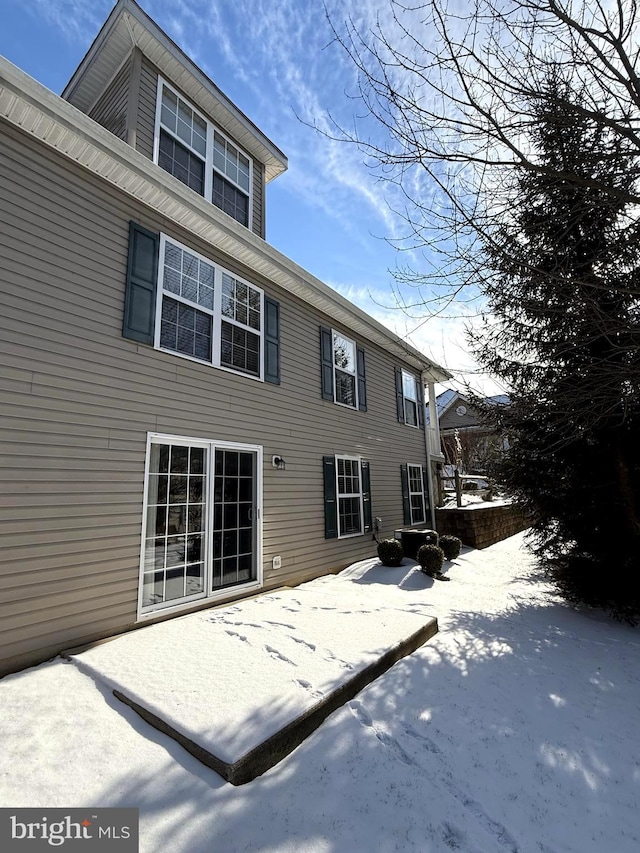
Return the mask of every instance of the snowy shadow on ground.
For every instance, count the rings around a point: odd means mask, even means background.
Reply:
[[[0,756],[0,806],[138,806],[141,813],[141,853],[346,853],[504,853],[636,853],[640,848],[640,761],[636,748],[640,701],[640,632],[595,612],[578,612],[560,603],[546,586],[531,583],[525,555],[506,542],[484,552],[463,553],[449,568],[450,583],[437,583],[406,566],[396,570],[368,565],[360,576],[322,582],[351,603],[354,588],[363,599],[379,584],[385,600],[402,600],[405,608],[433,606],[441,632],[408,658],[403,659],[332,716],[284,761],[250,784],[233,788],[73,666],[59,662],[2,681],[2,738],[12,749]],[[277,701],[244,723],[259,730],[278,709]],[[404,581],[424,584],[405,596]],[[384,584],[394,570],[399,592]]]
[[[321,851],[325,853],[416,850],[423,853],[520,851],[600,853],[605,850],[634,853],[640,846],[636,803],[640,794],[640,767],[633,744],[640,697],[637,663],[640,635],[603,617],[590,617],[559,605],[516,605],[507,613],[488,615],[461,612],[449,614],[446,629],[422,649],[402,661],[334,715],[285,761],[249,785],[234,788],[203,769],[183,788],[159,789],[141,779],[121,779],[104,796],[112,804],[142,805],[151,836],[144,840],[140,850],[239,851]],[[166,743],[168,775],[179,749]],[[266,708],[248,725],[261,725]],[[182,818],[164,821],[167,812]],[[188,755],[181,765],[192,768]]]
[[[401,590],[408,591],[426,590],[432,587],[434,583],[434,579],[421,571],[420,566],[414,560],[404,559],[400,567],[387,567],[379,562],[364,570],[360,576],[351,579],[352,583],[364,585],[372,585],[376,584],[393,586]],[[445,561],[442,568],[442,574],[446,575],[452,566],[451,562]]]

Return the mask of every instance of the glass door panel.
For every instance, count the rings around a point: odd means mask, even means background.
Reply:
[[[205,448],[165,443],[153,443],[151,449],[147,503],[147,523],[143,580],[143,607],[150,607],[172,601],[202,596],[204,590],[206,513],[205,508],[207,453]]]
[[[216,449],[214,467],[214,498],[213,557],[211,586],[213,590],[256,579],[256,467],[257,453],[244,451]]]

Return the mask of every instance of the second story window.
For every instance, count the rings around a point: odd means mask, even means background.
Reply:
[[[404,402],[405,423],[412,426],[418,426],[418,395],[416,378],[411,374],[403,370],[402,373],[402,382]]]
[[[154,159],[161,167],[245,226],[249,227],[250,219],[252,176],[252,165],[251,160],[164,81],[159,78],[156,120],[156,141]]]
[[[322,399],[362,411],[367,411],[367,397],[364,350],[352,340],[339,332],[326,327],[320,327],[321,383]]]
[[[156,347],[262,379],[263,323],[263,294],[261,290],[247,282],[233,276],[194,252],[162,235],[160,246],[160,282],[157,299]]]
[[[335,401],[340,404],[357,408],[356,356],[356,348],[354,342],[333,331],[333,352],[335,395]]]
[[[423,428],[424,422],[422,389],[418,378],[413,374],[401,368],[395,368],[395,374],[397,413],[398,421],[410,426]]]

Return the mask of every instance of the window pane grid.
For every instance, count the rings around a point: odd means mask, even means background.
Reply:
[[[226,316],[245,326],[260,331],[260,291],[248,284],[238,280],[225,273],[222,276],[222,313]]]
[[[227,322],[223,321],[221,328],[221,365],[231,367],[238,370],[258,376],[260,371],[260,337],[244,329]]]
[[[336,402],[353,408],[357,407],[356,358],[356,352],[355,343],[333,331],[333,354],[335,398]]]
[[[163,85],[160,121],[167,129],[204,158],[206,154],[206,146],[207,126],[205,121],[198,116],[184,100]]]
[[[162,445],[154,444],[151,449],[150,470],[147,488],[147,522],[143,585],[143,606],[149,606],[201,593],[204,588],[205,528],[204,496],[206,492],[206,450],[202,448],[166,444]]]
[[[213,178],[212,203],[219,208],[232,217],[241,224],[248,226],[249,216],[249,210],[248,197],[224,178],[216,173],[214,173]]]
[[[213,547],[213,561],[212,588],[215,589],[247,581],[255,577],[254,565],[253,506],[254,496],[253,481],[253,454],[234,451],[216,450],[215,455]]]
[[[161,348],[260,378],[262,361],[262,291],[247,282],[242,281],[219,269],[198,255],[163,237],[163,249],[161,255],[162,287],[159,291],[160,307],[158,344]],[[219,342],[219,351],[213,344],[216,337]],[[216,305],[215,293],[219,294]]]
[[[160,339],[160,347],[210,362],[212,358],[212,317],[176,300],[165,297],[162,304]]]
[[[214,130],[214,167],[247,193],[249,192],[250,182],[250,171],[249,160],[231,143],[218,132]]]
[[[345,536],[358,534],[362,532],[361,515],[361,502],[359,497],[346,497],[339,499],[339,513],[340,535]]]
[[[425,510],[424,485],[421,466],[408,465],[409,495],[411,514],[411,524],[425,521]]]
[[[208,310],[213,311],[214,303],[214,267],[197,256],[167,241],[165,246],[163,278],[163,288],[184,298]]]
[[[336,457],[336,475],[337,479],[339,536],[356,535],[362,533],[362,500],[360,466],[360,459]]]
[[[209,449],[185,444],[155,441],[151,443],[146,494],[147,513],[142,582],[142,608],[148,610],[167,604],[175,604],[214,592],[220,588],[257,579],[255,520],[256,482],[256,452],[237,449],[226,450],[210,444]],[[207,480],[210,472],[212,477],[211,503],[207,494]],[[211,536],[211,553],[207,547],[207,536]]]
[[[201,195],[206,195],[209,201],[246,227],[249,227],[252,174],[250,158],[241,151],[165,82],[160,80],[159,87],[156,129],[158,137],[158,164],[164,169]]]
[[[160,133],[158,160],[158,164],[165,170],[195,191],[200,195],[204,195],[204,184],[205,166],[204,161],[201,160],[163,130]]]

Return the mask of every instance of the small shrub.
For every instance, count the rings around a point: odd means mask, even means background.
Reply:
[[[438,543],[444,554],[445,559],[450,561],[455,559],[459,556],[461,548],[461,540],[457,536],[451,535],[442,535]]]
[[[437,545],[433,544],[425,544],[418,549],[417,556],[417,560],[423,573],[430,575],[434,575],[440,573],[445,558],[443,550]]]
[[[378,543],[377,552],[379,558],[382,564],[389,567],[393,567],[401,565],[403,557],[403,547],[400,541],[394,538],[382,540]]]

